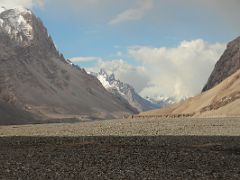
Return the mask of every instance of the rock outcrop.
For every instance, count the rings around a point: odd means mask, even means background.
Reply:
[[[216,64],[214,69],[207,83],[203,89],[202,91],[204,92],[214,87],[233,74],[238,70],[240,69],[240,37],[238,37],[227,45],[227,48],[224,53]]]

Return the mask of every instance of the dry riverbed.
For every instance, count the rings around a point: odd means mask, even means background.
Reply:
[[[240,179],[240,119],[236,118],[221,118],[219,119],[138,119],[112,120],[88,122],[68,124],[47,124],[15,126],[0,126],[0,179],[19,179],[17,180],[37,179],[147,179]]]
[[[30,125],[10,126],[0,126],[0,136],[157,136],[161,135],[180,136],[196,135],[197,136],[240,136],[240,118],[199,118],[165,119],[153,119],[132,119],[112,120],[98,121],[75,123],[67,123],[45,124]]]

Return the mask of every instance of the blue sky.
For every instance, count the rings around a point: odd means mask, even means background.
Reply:
[[[239,21],[240,13],[239,9],[240,5],[240,0],[129,0],[16,0],[0,0],[0,4],[4,4],[11,7],[21,5],[32,9],[36,15],[40,17],[46,26],[60,52],[80,66],[85,68],[90,71],[97,71],[101,68],[104,68],[110,73],[114,72],[117,78],[130,84],[143,96],[176,96],[180,98],[184,96],[191,96],[199,93],[206,82],[214,66],[226,47],[226,43],[240,35],[240,26]]]
[[[51,0],[51,2],[46,1],[44,7],[34,9],[35,13],[43,20],[59,49],[68,58],[79,56],[98,56],[106,58],[112,58],[112,55],[118,51],[127,47],[137,45],[157,47],[173,47],[183,40],[191,40],[201,38],[210,42],[227,42],[237,36],[239,31],[239,24],[234,27],[232,21],[222,20],[225,18],[233,18],[226,14],[230,12],[226,9],[225,13],[221,12],[225,4],[219,3],[217,10],[212,10],[210,2],[205,5],[210,7],[201,6],[197,3],[188,4],[188,1],[184,0],[186,4],[176,3],[162,3],[158,0],[152,1],[154,5],[151,9],[146,11],[140,19],[126,21],[118,24],[110,25],[109,21],[120,13],[129,9],[137,8],[142,0],[132,0],[132,3],[125,3],[129,1],[122,1],[122,3],[110,4],[109,7],[98,8],[99,3],[86,3],[84,7],[83,2],[69,1],[69,5],[61,1]],[[109,1],[103,1],[107,6]],[[97,8],[99,12],[93,13]],[[121,4],[122,8],[118,8],[119,4]]]

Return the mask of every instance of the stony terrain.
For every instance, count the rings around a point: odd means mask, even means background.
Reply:
[[[164,135],[177,136],[187,136],[191,135],[196,136],[240,136],[240,118],[183,118],[167,119],[146,118],[144,119],[129,119],[115,120],[95,121],[76,123],[72,123],[60,124],[62,123],[50,124],[27,125],[15,126],[0,126],[0,136],[57,136],[63,136],[61,137],[70,136],[70,137],[77,136],[160,136]]]
[[[187,119],[138,119],[112,120],[88,122],[68,124],[48,124],[16,126],[0,126],[0,179],[112,179],[239,179],[240,175],[240,118],[229,118],[195,119],[189,118]]]
[[[157,136],[153,137],[91,137],[59,138],[47,137],[43,138],[37,137],[33,138],[29,137],[23,137],[1,138],[0,141],[1,146],[0,153],[0,179],[97,179],[201,179],[239,179],[240,175],[240,167],[239,163],[240,157],[240,141],[239,137],[198,137]]]

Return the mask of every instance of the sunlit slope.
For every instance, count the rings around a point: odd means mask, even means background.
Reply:
[[[157,115],[190,114],[194,114],[194,116],[240,116],[240,69],[238,71],[215,87],[199,95],[177,104],[175,104],[166,108],[151,111],[139,114],[144,116],[153,115]]]

